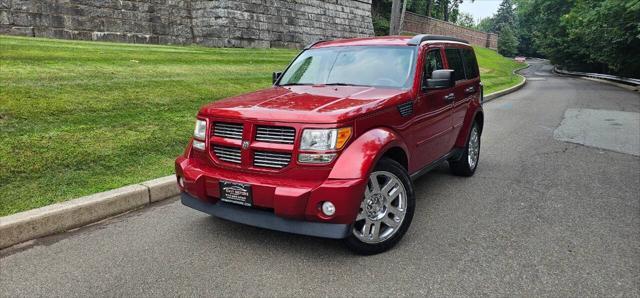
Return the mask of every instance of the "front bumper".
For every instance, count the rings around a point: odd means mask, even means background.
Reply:
[[[218,203],[220,195],[219,181],[227,181],[250,184],[252,189],[253,209],[266,210],[278,217],[291,220],[337,224],[352,224],[356,217],[362,200],[367,181],[363,179],[329,179],[325,176],[319,175],[313,175],[313,169],[303,168],[281,173],[255,173],[217,167],[196,158],[186,158],[182,156],[176,160],[176,175],[182,178],[183,184],[180,190],[205,203],[214,204]],[[321,206],[324,201],[329,201],[334,204],[336,211],[333,216],[326,216],[321,211]]]
[[[283,218],[277,216],[271,212],[240,206],[219,201],[216,203],[210,203],[202,201],[192,196],[185,192],[181,192],[181,204],[192,208],[226,220],[257,227],[297,234],[336,239],[342,239],[348,237],[350,232],[350,225],[303,221]]]

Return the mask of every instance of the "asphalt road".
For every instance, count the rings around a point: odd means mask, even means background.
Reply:
[[[554,134],[568,108],[640,112],[640,95],[615,86],[579,79],[554,76],[545,62],[533,61],[532,67],[524,72],[531,80],[522,90],[485,104],[486,118],[479,169],[473,178],[453,177],[444,166],[416,181],[417,208],[412,226],[401,243],[388,253],[367,257],[353,255],[340,242],[268,231],[222,221],[184,207],[176,199],[65,234],[46,238],[0,252],[0,296],[189,296],[194,295],[265,296],[380,296],[384,295],[491,296],[533,295],[564,296],[640,296],[640,157],[556,140]]]

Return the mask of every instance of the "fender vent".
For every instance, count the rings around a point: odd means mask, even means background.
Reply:
[[[398,108],[398,110],[401,115],[401,116],[406,117],[410,116],[413,112],[413,102],[411,101],[404,103],[397,106]]]

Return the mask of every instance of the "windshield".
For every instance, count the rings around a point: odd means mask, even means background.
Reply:
[[[415,47],[397,46],[392,47],[374,46],[367,47],[363,46],[354,46],[350,47],[332,47],[308,50],[302,53],[291,65],[282,76],[279,85],[356,85],[381,87],[404,88],[410,87],[412,82]]]

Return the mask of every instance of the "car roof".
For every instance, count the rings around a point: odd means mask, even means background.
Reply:
[[[306,47],[305,49],[314,48],[320,48],[344,46],[415,46],[425,42],[451,43],[467,45],[468,47],[468,42],[464,40],[448,36],[432,35],[428,35],[407,36],[391,36],[369,37],[364,38],[342,39],[326,41],[318,41]]]

